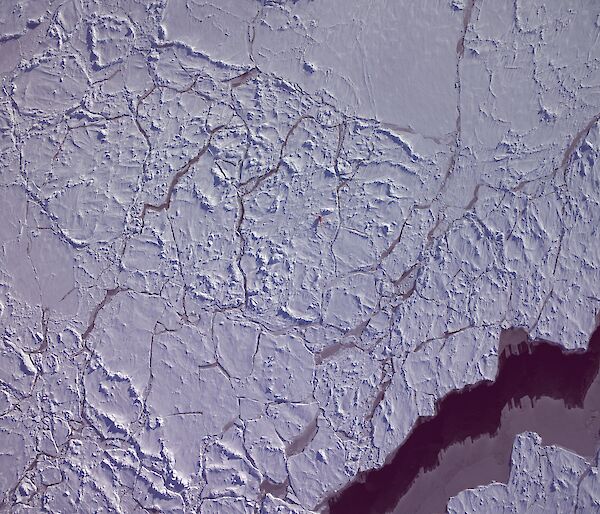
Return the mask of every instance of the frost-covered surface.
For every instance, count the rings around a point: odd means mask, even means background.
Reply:
[[[591,514],[600,512],[600,471],[597,459],[591,464],[580,456],[559,447],[542,445],[542,440],[536,433],[528,432],[519,435],[515,440],[511,457],[510,477],[507,484],[495,483],[464,491],[449,500],[447,513],[452,514],[497,514],[510,513],[514,514],[555,512],[560,513]]]
[[[598,151],[600,107],[600,4],[592,1],[381,1],[315,0],[63,1],[5,0],[0,6],[0,243],[0,492],[13,513],[44,508],[52,512],[303,512],[320,509],[326,496],[348,484],[359,471],[380,466],[407,435],[418,416],[433,413],[435,399],[454,389],[495,375],[499,331],[516,325],[571,348],[585,346],[595,324],[600,276]]]

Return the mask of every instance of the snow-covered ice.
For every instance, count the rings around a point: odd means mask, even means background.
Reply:
[[[591,0],[466,1],[268,0],[64,0],[4,0],[0,6],[0,501],[13,512],[48,510],[54,512],[309,512],[322,509],[328,496],[351,482],[359,471],[379,467],[404,440],[419,416],[432,414],[436,400],[448,392],[496,375],[500,331],[515,326],[569,348],[584,348],[596,325],[600,303],[600,175],[600,5]]]

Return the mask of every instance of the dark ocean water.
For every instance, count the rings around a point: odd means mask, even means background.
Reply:
[[[331,514],[373,513],[426,514],[445,512],[448,499],[462,490],[495,481],[506,482],[509,474],[510,453],[515,435],[526,430],[535,431],[541,436],[545,445],[556,444],[589,458],[593,457],[600,444],[600,328],[591,337],[587,351],[565,351],[553,344],[541,341],[527,341],[525,332],[521,330],[506,332],[501,339],[500,348],[499,370],[495,381],[481,383],[450,394],[438,403],[437,415],[430,418],[423,418],[386,466],[365,474],[329,502]]]

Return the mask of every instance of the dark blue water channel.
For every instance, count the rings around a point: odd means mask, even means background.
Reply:
[[[589,458],[594,456],[600,445],[600,328],[591,337],[587,350],[567,351],[556,345],[543,341],[530,341],[523,330],[506,331],[501,339],[498,373],[495,380],[483,382],[449,394],[438,402],[436,416],[420,419],[412,432],[386,465],[380,469],[364,473],[354,482],[329,501],[330,514],[377,513],[418,514],[445,513],[448,499],[462,490],[495,481],[506,482],[509,474],[510,454],[515,435],[529,429],[541,435],[544,445],[556,444]]]

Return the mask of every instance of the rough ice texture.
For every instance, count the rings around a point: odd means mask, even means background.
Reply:
[[[447,514],[531,513],[543,513],[547,512],[591,514],[600,512],[600,473],[598,460],[590,463],[580,456],[556,446],[543,446],[541,438],[535,432],[527,432],[517,436],[513,447],[509,480],[507,484],[495,483],[464,491],[449,500]]]
[[[598,168],[600,103],[600,5],[590,0],[500,1],[197,0],[181,1],[5,0],[0,7],[0,331],[0,500],[15,513],[44,508],[53,512],[304,512],[320,509],[328,495],[349,483],[359,471],[380,466],[406,437],[418,416],[432,414],[436,400],[451,390],[495,376],[499,331],[516,326],[570,348],[586,346],[600,303],[600,185]]]

